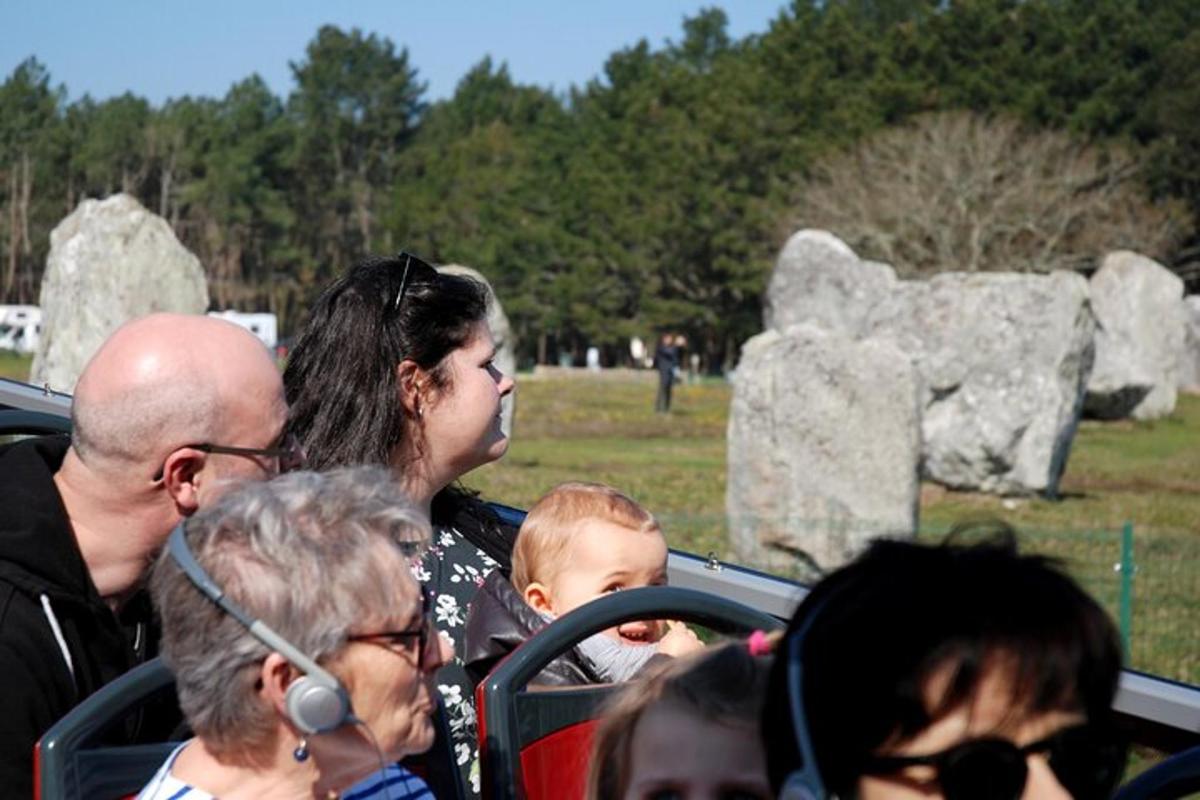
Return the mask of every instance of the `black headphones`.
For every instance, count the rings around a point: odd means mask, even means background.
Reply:
[[[285,704],[288,719],[305,735],[329,732],[347,723],[359,723],[352,712],[349,696],[340,681],[263,622],[253,617],[225,596],[224,592],[197,561],[186,541],[182,522],[171,531],[166,549],[187,578],[219,608],[244,626],[253,637],[280,654],[305,674],[291,683],[286,689]]]
[[[800,766],[789,774],[781,787],[779,800],[825,800],[828,796],[817,764],[807,721],[803,695],[803,665],[802,660],[804,641],[815,620],[828,600],[823,598],[809,610],[799,628],[787,638],[786,661],[786,678],[790,713],[798,754],[801,760]]]

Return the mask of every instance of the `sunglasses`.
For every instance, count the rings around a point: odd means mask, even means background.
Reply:
[[[1077,800],[1107,800],[1115,789],[1124,769],[1127,751],[1125,742],[1109,728],[1095,725],[1081,725],[1065,729],[1039,741],[1020,747],[1005,739],[983,738],[968,740],[938,753],[922,756],[877,756],[870,758],[864,773],[879,776],[892,775],[911,766],[929,766],[936,770],[936,781],[945,800],[1018,800],[1023,792],[1028,775],[1027,756],[1036,753],[1045,753],[1050,767],[1061,785]]]
[[[406,251],[402,251],[396,258],[403,263],[401,280],[394,299],[389,305],[390,310],[392,314],[398,313],[410,283],[410,277],[416,277],[423,272],[426,280],[432,275],[436,276],[436,269],[418,257]]]

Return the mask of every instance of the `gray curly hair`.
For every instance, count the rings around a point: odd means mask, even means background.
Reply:
[[[404,613],[411,604],[404,591],[406,582],[415,580],[408,568],[411,558],[429,543],[429,522],[398,488],[393,475],[380,467],[358,467],[322,473],[296,472],[236,490],[186,522],[186,538],[198,561],[232,600],[317,661],[342,649],[354,624]],[[194,731],[214,753],[251,758],[272,744],[278,720],[274,710],[256,700],[259,664],[271,651],[197,590],[165,551],[154,567],[149,587],[163,625],[162,657],[176,677],[180,706]]]

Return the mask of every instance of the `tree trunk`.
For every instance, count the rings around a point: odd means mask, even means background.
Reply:
[[[161,170],[160,181],[159,215],[165,219],[169,218],[169,210],[171,189],[173,173],[173,165],[174,157],[170,161],[164,164]]]
[[[8,241],[8,250],[4,275],[1,295],[5,300],[9,299],[16,271],[19,249],[18,218],[18,189],[17,172],[14,168],[9,174]]]
[[[21,203],[21,233],[23,244],[23,251],[26,256],[32,256],[32,244],[29,229],[29,210],[31,205],[33,180],[31,160],[27,151],[22,154],[22,180]]]

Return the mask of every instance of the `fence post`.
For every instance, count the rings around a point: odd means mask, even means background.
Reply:
[[[1123,525],[1121,543],[1120,581],[1119,622],[1120,634],[1126,657],[1132,661],[1131,638],[1133,590],[1133,579],[1135,570],[1134,553],[1134,534],[1132,522],[1128,521]]]

